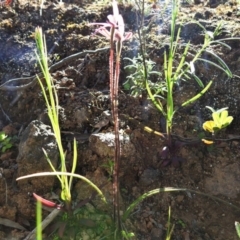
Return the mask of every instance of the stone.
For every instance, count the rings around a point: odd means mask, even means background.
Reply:
[[[233,164],[225,166],[224,166],[220,164],[215,166],[214,173],[214,177],[207,177],[205,180],[205,187],[208,192],[215,195],[221,194],[227,197],[235,198],[238,196],[240,189],[240,183],[239,185],[240,180],[239,171],[239,164],[237,163],[233,163]]]
[[[159,175],[160,177],[160,172],[158,170],[152,169],[149,168],[149,169],[144,170],[143,174],[140,177],[139,184],[144,186],[148,186],[158,179]]]
[[[109,132],[107,133],[101,133],[91,134],[90,139],[89,137],[89,142],[91,150],[101,157],[114,157],[115,133]],[[136,151],[134,145],[131,143],[129,135],[120,132],[119,135],[121,147],[121,157],[130,156],[132,156],[135,152]]]
[[[27,127],[24,131],[20,140],[19,147],[19,154],[17,158],[18,167],[17,174],[18,177],[30,174],[42,172],[53,172],[44,154],[43,149],[47,152],[49,158],[53,166],[56,167],[59,155],[58,149],[55,137],[52,131],[50,126],[44,124],[40,121],[34,119]],[[19,187],[27,186],[28,191],[35,191],[36,189],[40,192],[42,191],[46,192],[50,191],[53,186],[56,177],[42,177],[30,178],[26,180],[21,180],[17,182]]]
[[[106,204],[96,192],[96,190],[86,182],[81,180],[76,183],[73,190],[73,194],[77,194],[76,200],[76,204],[83,202],[94,194],[95,195],[91,201],[95,204],[94,205],[97,209],[101,209],[103,211],[111,212],[112,210],[112,199],[113,201],[112,188],[113,186],[111,182],[104,174],[104,170],[103,172],[100,167],[93,173],[89,172],[88,171],[85,177],[89,180],[93,182],[98,188],[100,188],[103,194],[106,199],[108,204]],[[122,204],[122,199],[120,195],[120,205],[123,205]]]

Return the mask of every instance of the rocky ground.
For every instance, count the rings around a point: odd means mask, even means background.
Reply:
[[[72,192],[75,205],[79,204],[77,210],[67,224],[65,235],[67,240],[75,234],[75,239],[112,239],[111,219],[112,215],[111,199],[112,199],[111,169],[113,157],[113,124],[109,116],[110,110],[108,70],[108,42],[102,37],[92,35],[94,27],[87,24],[91,22],[105,22],[108,14],[112,13],[111,5],[102,1],[65,1],[61,5],[56,1],[44,1],[41,12],[38,1],[19,0],[8,6],[0,6],[0,127],[11,139],[13,146],[0,154],[0,239],[24,239],[35,226],[35,202],[32,196],[33,192],[58,202],[60,187],[56,179],[51,177],[37,178],[16,182],[16,178],[27,174],[51,170],[41,149],[45,148],[54,164],[58,166],[58,150],[50,127],[42,94],[37,82],[23,88],[39,70],[36,63],[34,33],[36,26],[42,27],[46,36],[50,65],[57,67],[51,71],[59,97],[61,127],[64,147],[67,151],[67,163],[70,169],[72,156],[72,138],[76,137],[78,144],[78,161],[76,173],[86,176],[101,188],[109,202],[108,206],[104,205],[83,182],[75,180]],[[162,116],[154,107],[150,100],[143,96],[133,97],[123,86],[129,73],[124,67],[130,63],[126,59],[122,60],[120,81],[119,106],[121,137],[121,168],[120,173],[121,213],[140,195],[151,190],[164,187],[187,188],[189,191],[168,192],[153,195],[137,205],[125,224],[126,229],[135,234],[135,239],[165,239],[167,228],[169,205],[171,209],[171,223],[174,227],[172,239],[181,240],[237,240],[233,222],[240,220],[239,192],[240,188],[240,166],[239,162],[240,152],[239,138],[240,134],[240,105],[239,52],[240,40],[227,40],[231,50],[217,43],[210,48],[226,62],[233,74],[232,79],[218,69],[208,64],[199,62],[195,69],[205,84],[212,78],[214,82],[209,91],[195,103],[185,108],[180,108],[175,117],[173,129],[174,136],[192,140],[175,151],[173,158],[177,156],[181,163],[164,166],[161,154],[164,142],[158,135],[143,131],[146,126],[156,131],[163,132]],[[183,23],[180,45],[190,41],[192,53],[204,43],[204,31],[196,22],[200,23],[211,33],[221,22],[221,31],[217,39],[238,37],[240,29],[240,7],[235,0],[227,1],[182,1],[179,18]],[[156,63],[155,70],[163,71],[163,52],[169,44],[170,5],[163,13],[163,3],[148,2],[146,6],[145,27],[146,55]],[[212,146],[207,146],[196,140],[203,132],[201,124],[212,116],[205,106],[210,106],[217,109],[229,106],[229,115],[234,116],[234,121],[220,136],[223,140]],[[139,53],[139,48],[137,16],[140,16],[136,6],[126,1],[118,7],[125,21],[127,31],[133,31],[133,40],[124,42],[122,55],[131,59]],[[176,107],[200,90],[194,81],[184,82],[180,81],[175,89],[174,96]],[[63,225],[59,224],[64,218],[63,214],[45,231],[44,239],[57,239],[53,230],[59,228],[58,234],[62,236]],[[44,218],[49,214],[49,210],[43,210]],[[203,58],[211,60],[211,55],[205,54]],[[64,59],[64,64],[56,64]],[[20,80],[8,81],[19,77]]]

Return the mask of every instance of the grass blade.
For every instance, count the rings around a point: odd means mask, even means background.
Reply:
[[[200,93],[196,95],[192,98],[188,100],[181,105],[182,107],[194,102],[195,101],[199,98],[209,89],[213,82],[212,79]]]
[[[211,51],[207,51],[206,49],[206,52],[215,57],[221,65],[224,69],[225,67],[225,71],[229,77],[232,77],[232,72],[231,71],[225,62],[217,55],[213,52]]]
[[[235,227],[237,232],[238,237],[240,238],[240,223],[236,221],[235,223]]]
[[[170,192],[182,191],[187,192],[191,192],[195,194],[198,194],[203,196],[208,197],[216,201],[226,204],[231,207],[232,207],[238,211],[240,212],[240,208],[237,206],[227,201],[223,200],[219,198],[206,193],[201,192],[185,188],[178,188],[170,187],[166,187],[164,188],[160,188],[152,190],[142,195],[133,202],[127,209],[124,213],[122,219],[124,221],[127,219],[131,211],[141,202],[148,197],[159,193]]]
[[[228,76],[228,77],[232,78],[233,74],[232,76],[232,73],[228,67],[226,68],[228,69],[225,69],[219,65],[211,61],[205,59],[199,58],[197,59],[201,61],[202,61],[214,66],[219,69],[226,73]]]
[[[37,201],[36,208],[36,231],[37,229],[36,234],[37,240],[42,240],[42,228],[41,224],[42,218],[42,205],[40,201]]]
[[[92,182],[85,177],[78,174],[76,174],[65,172],[43,172],[39,173],[36,173],[23,176],[16,179],[17,181],[20,180],[36,177],[49,176],[70,176],[78,178],[89,184],[92,187],[98,192],[104,202],[106,203],[106,200],[101,190]]]
[[[197,75],[193,74],[191,74],[201,88],[204,88],[204,85],[201,80]]]

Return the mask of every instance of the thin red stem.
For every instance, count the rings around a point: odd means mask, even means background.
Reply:
[[[119,84],[120,64],[121,46],[122,44],[120,40],[116,44],[116,55],[115,72],[114,69],[114,31],[115,31],[114,27],[112,27],[111,32],[111,40],[110,44],[111,48],[110,49],[109,63],[110,87],[110,93],[111,105],[112,115],[114,122],[115,144],[114,164],[113,181],[113,200],[114,216],[114,220],[118,229],[120,229],[120,215],[119,194],[119,175],[120,153],[120,147],[119,132],[118,109],[118,92]]]
[[[114,50],[112,49],[110,49],[109,62],[109,70],[110,86],[110,94],[111,106],[112,116],[114,115],[113,108],[114,110],[113,106],[113,102],[114,90],[114,59],[113,61],[114,57]]]
[[[115,199],[115,205],[114,214],[116,223],[118,227],[119,230],[120,228],[120,215],[119,194],[119,175],[120,155],[120,150],[119,129],[118,108],[118,92],[119,84],[120,64],[120,57],[119,52],[117,52],[115,69],[114,80],[114,84],[113,105],[113,110],[114,116],[113,114],[114,122],[115,142],[115,151],[114,158],[115,160],[113,178],[113,188]]]
[[[111,32],[110,47],[109,64],[109,71],[110,87],[110,94],[111,106],[112,116],[114,115],[113,108],[114,110],[113,105],[114,88],[114,34],[115,30],[113,26],[110,31]]]

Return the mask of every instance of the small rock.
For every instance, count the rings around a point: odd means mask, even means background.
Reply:
[[[91,149],[101,157],[114,157],[115,136],[115,134],[110,132],[109,132],[107,133],[100,133],[92,134],[89,139],[90,147]],[[121,156],[123,157],[127,156],[129,157],[133,155],[136,151],[134,145],[132,144],[128,135],[124,133],[119,133],[120,142],[121,146]]]
[[[16,13],[12,10],[8,9],[7,11],[3,11],[1,14],[1,17],[4,19],[10,19],[16,16]]]
[[[105,176],[103,171],[99,168],[93,173],[88,172],[85,177],[92,182],[98,186],[101,190],[108,203],[111,203],[113,198],[112,191],[112,184],[106,176]],[[92,196],[92,194],[96,194],[96,190],[95,190],[87,183],[83,181],[78,181],[75,186],[73,190],[73,192],[77,192],[77,201],[76,199],[77,204],[80,203],[88,198]],[[108,211],[111,212],[112,208],[111,204],[107,204],[103,202],[103,200],[99,197],[98,193],[97,196],[93,198],[92,202],[93,202],[97,209],[100,209],[104,211]],[[120,197],[120,205],[122,204],[121,195]]]
[[[204,41],[204,37],[203,30],[197,23],[190,22],[185,24],[184,24],[181,30],[180,36],[186,41],[190,41],[195,44],[198,44],[203,42]]]
[[[140,177],[139,184],[145,186],[147,186],[151,184],[155,181],[157,180],[160,175],[160,172],[158,170],[152,169],[146,169]]]
[[[48,155],[49,159],[50,159],[53,166],[56,168],[59,154],[57,145],[55,137],[52,131],[50,126],[44,124],[40,121],[36,120],[32,121],[24,131],[20,140],[19,147],[19,154],[17,158],[18,166],[18,177],[34,173],[41,172],[52,172],[51,168],[42,149],[44,149]],[[53,186],[55,179],[54,177],[45,177],[40,177],[17,181],[19,186],[26,185],[30,188],[28,191],[41,191],[45,190],[45,192],[51,190]]]
[[[4,239],[5,237],[5,233],[2,231],[0,231],[0,239]]]
[[[213,12],[212,12],[208,10],[206,10],[204,14],[205,15],[205,19],[208,19],[212,17],[213,16]]]
[[[176,199],[177,202],[180,203],[183,201],[184,197],[183,195],[178,195]]]
[[[194,18],[195,20],[204,19],[204,15],[202,13],[198,12],[196,12],[194,16]]]
[[[207,177],[205,180],[205,190],[213,195],[216,195],[221,194],[227,197],[236,198],[239,193],[240,189],[240,184],[239,186],[240,178],[240,177],[238,173],[239,169],[239,165],[238,163],[234,163],[223,167],[220,165],[216,165],[214,169],[214,174],[213,172],[214,177]],[[225,162],[227,160],[223,158]]]
[[[1,206],[0,209],[0,217],[3,217],[8,219],[12,221],[16,221],[17,209],[18,208],[11,206],[11,207],[4,205],[6,206]]]
[[[207,4],[209,6],[212,8],[216,8],[217,6],[221,4],[221,1],[217,0],[209,0]]]
[[[151,231],[151,240],[157,240],[161,239],[163,235],[163,231],[162,228],[153,227]]]
[[[194,4],[199,4],[203,2],[202,0],[194,0]]]

